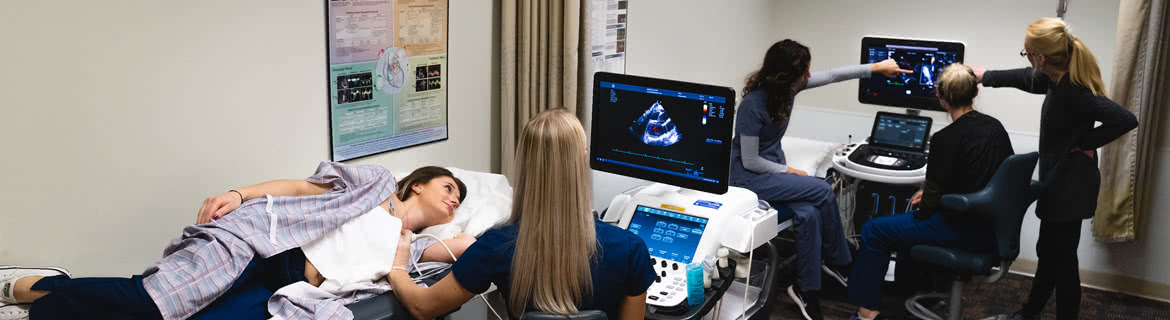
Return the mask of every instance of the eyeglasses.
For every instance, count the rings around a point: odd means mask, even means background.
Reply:
[[[1026,49],[1022,49],[1019,53],[1020,56],[1026,58],[1029,56],[1042,56],[1041,54],[1028,52]]]

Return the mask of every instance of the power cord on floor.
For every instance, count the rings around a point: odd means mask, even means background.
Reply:
[[[417,234],[418,237],[429,237],[436,240],[439,244],[443,246],[452,258],[456,263],[458,258],[454,254],[452,250],[440,239],[432,235],[426,234]],[[497,319],[503,319],[496,310],[492,307],[490,302],[488,301],[483,293],[477,295],[483,300],[485,304],[491,312],[495,315]],[[417,263],[412,258],[412,264],[413,262],[417,271]]]

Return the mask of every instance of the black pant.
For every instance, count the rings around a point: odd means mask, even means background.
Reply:
[[[65,276],[44,277],[32,286],[33,290],[51,291],[50,293],[31,304],[30,319],[85,319],[90,318],[113,319],[162,319],[162,315],[142,284],[142,275],[129,278],[80,278],[72,279]],[[304,274],[305,257],[301,249],[295,248],[266,259],[255,257],[247,266],[228,291],[189,319],[265,319],[271,317],[267,312],[267,301],[275,291],[286,285],[300,281],[306,281]]]
[[[1043,309],[1055,289],[1056,297],[1057,319],[1077,319],[1080,305],[1081,293],[1077,253],[1083,220],[1053,222],[1042,219],[1036,248],[1038,259],[1038,266],[1029,297],[1021,312],[1024,316],[1037,317]]]

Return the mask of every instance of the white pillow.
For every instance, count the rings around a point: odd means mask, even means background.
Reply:
[[[498,174],[466,170],[452,167],[447,168],[468,187],[467,196],[456,211],[453,220],[446,224],[432,226],[424,229],[419,233],[432,235],[441,239],[450,239],[457,233],[464,233],[476,237],[480,236],[488,229],[505,224],[510,217],[512,197],[512,188],[505,176]],[[401,179],[410,173],[396,174],[395,177]]]
[[[834,143],[786,136],[782,138],[783,151],[786,158],[787,166],[805,171],[809,174],[819,177],[823,177],[827,174],[827,170],[832,167],[832,152],[840,147],[841,143]]]

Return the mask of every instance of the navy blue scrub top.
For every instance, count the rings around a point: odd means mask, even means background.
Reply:
[[[592,296],[586,296],[579,310],[601,310],[611,318],[618,318],[621,301],[627,297],[642,295],[656,278],[651,262],[647,247],[642,239],[624,229],[612,226],[595,219],[596,238],[599,245],[597,252],[600,256],[599,260],[591,265],[592,283]],[[452,268],[452,273],[459,284],[470,292],[477,294],[484,292],[494,283],[507,301],[509,296],[510,280],[510,271],[518,229],[517,225],[507,225],[487,231],[465,251]],[[529,310],[533,310],[534,306],[529,305]]]
[[[780,142],[788,129],[789,119],[777,121],[771,120],[766,107],[766,95],[765,90],[757,89],[745,95],[738,108],[735,120],[735,130],[732,148],[732,155],[730,173],[730,180],[733,185],[744,185],[750,180],[759,174],[745,169],[743,165],[740,136],[745,135],[758,137],[760,142],[759,152],[760,158],[780,164],[786,164],[786,158]]]

